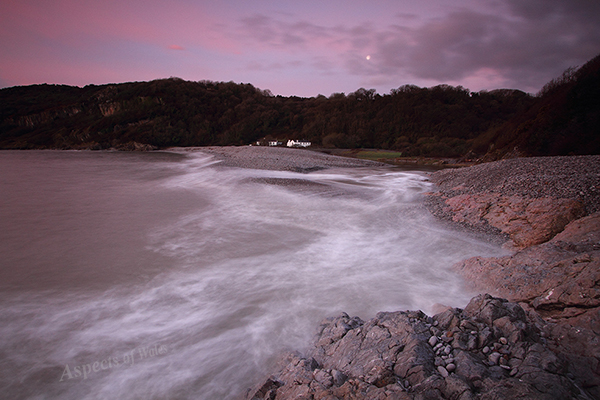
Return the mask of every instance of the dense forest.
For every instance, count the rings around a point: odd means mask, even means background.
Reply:
[[[338,93],[310,98],[273,96],[268,90],[261,90],[251,85],[208,81],[192,82],[174,78],[143,82],[76,87],[46,84],[0,89],[0,149],[54,148],[59,149],[132,149],[133,143],[162,148],[172,146],[245,145],[264,139],[307,139],[320,148],[374,148],[396,150],[406,156],[453,157],[489,154],[499,157],[516,148],[524,155],[597,154],[600,150],[599,136],[600,88],[600,55],[580,68],[567,70],[561,77],[549,82],[536,97],[517,90],[500,90],[472,92],[462,87],[443,85],[427,88],[405,85],[384,95],[362,88],[350,94]]]
[[[559,77],[546,84],[542,89],[531,106],[522,111],[498,128],[491,129],[479,136],[474,143],[473,148],[478,154],[486,151],[500,153],[507,149],[516,148],[528,155],[600,154],[600,56],[597,56],[580,68],[570,68]]]

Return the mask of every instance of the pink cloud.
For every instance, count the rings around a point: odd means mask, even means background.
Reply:
[[[89,39],[102,41],[127,40],[146,43],[153,43],[166,48],[176,41],[185,40],[187,47],[194,46],[229,52],[237,52],[237,44],[231,41],[222,30],[223,22],[217,17],[206,12],[201,5],[177,1],[167,3],[156,0],[141,1],[135,0],[126,2],[106,0],[87,1],[73,0],[15,2],[3,5],[0,9],[6,15],[10,15],[11,30],[18,30],[37,34],[41,38],[56,41],[75,47],[86,46]]]

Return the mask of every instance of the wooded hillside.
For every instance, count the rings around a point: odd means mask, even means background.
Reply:
[[[491,152],[498,156],[517,147],[524,154],[599,154],[598,134],[600,99],[599,56],[581,68],[567,71],[564,76],[552,81],[536,97],[517,90],[502,90],[471,92],[466,88],[444,85],[428,88],[405,85],[384,95],[362,88],[353,93],[309,98],[273,96],[268,90],[261,90],[251,85],[208,81],[192,82],[174,78],[153,81],[79,87],[46,84],[0,89],[0,149],[54,148],[62,149],[79,148],[103,149],[135,142],[159,147],[176,146],[243,145],[265,138],[310,140],[313,145],[332,148],[375,148],[396,150],[407,156],[456,157]]]

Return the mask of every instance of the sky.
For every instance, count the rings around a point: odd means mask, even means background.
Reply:
[[[276,95],[309,97],[353,92],[360,88],[376,89],[381,95],[406,84],[428,87],[440,84],[459,85],[474,91],[510,88],[536,94],[548,81],[561,75],[567,68],[580,66],[600,53],[600,0],[590,0],[214,0],[0,0],[0,87],[46,83],[76,85],[116,83],[176,77],[192,81],[210,80],[251,84]]]

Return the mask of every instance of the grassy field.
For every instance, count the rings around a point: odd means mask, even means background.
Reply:
[[[456,159],[445,158],[445,159],[425,157],[408,157],[402,156],[402,152],[388,150],[372,149],[328,149],[323,151],[326,153],[345,157],[349,157],[380,162],[394,165],[405,166],[415,165],[438,168],[456,167],[469,165],[471,164],[459,164]]]
[[[369,160],[376,161],[384,160],[389,161],[392,159],[401,158],[402,156],[402,152],[398,152],[382,150],[360,150],[353,155],[353,156],[361,159],[365,159]]]

